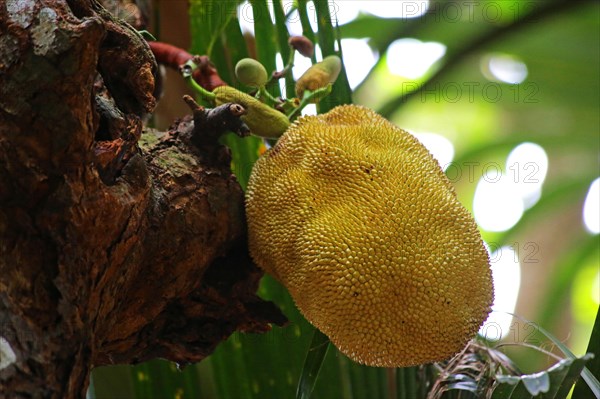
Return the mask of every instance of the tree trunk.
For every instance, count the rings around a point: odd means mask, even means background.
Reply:
[[[68,398],[85,396],[91,367],[119,363],[135,363],[158,357],[184,364],[198,361],[210,354],[217,344],[236,330],[258,332],[267,331],[271,322],[281,324],[286,321],[274,305],[254,295],[261,273],[248,258],[242,190],[230,172],[230,154],[216,142],[219,131],[206,112],[195,108],[194,119],[184,118],[171,131],[142,134],[142,117],[153,110],[156,63],[145,42],[129,26],[115,20],[93,0],[8,0],[0,5],[0,336],[6,340],[0,355],[14,352],[16,359],[0,359],[0,397]],[[240,120],[225,109],[226,119],[236,127]]]

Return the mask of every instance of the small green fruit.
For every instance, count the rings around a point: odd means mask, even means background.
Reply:
[[[235,70],[235,74],[238,80],[242,83],[248,86],[257,88],[265,85],[268,79],[267,71],[261,63],[253,59],[249,58],[244,58],[239,61],[236,65]]]

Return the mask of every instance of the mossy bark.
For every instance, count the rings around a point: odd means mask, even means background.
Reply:
[[[16,360],[0,370],[0,397],[72,398],[84,396],[92,366],[139,362],[159,356],[182,364],[200,361],[235,330],[265,332],[271,322],[282,323],[286,320],[273,305],[254,295],[261,273],[248,258],[242,191],[230,171],[228,151],[215,142],[199,145],[191,137],[202,133],[189,117],[174,126],[171,131],[142,133],[142,118],[155,107],[154,84],[156,65],[146,43],[129,26],[115,20],[93,0],[9,0],[0,4],[0,333],[15,354]]]

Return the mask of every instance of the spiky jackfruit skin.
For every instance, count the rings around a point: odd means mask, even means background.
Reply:
[[[493,292],[488,256],[472,217],[458,201],[453,187],[433,157],[415,138],[367,108],[350,105],[335,108],[326,114],[301,118],[290,127],[274,147],[258,160],[251,174],[247,192],[247,211],[250,251],[257,264],[284,284],[307,319],[327,335],[339,350],[357,362],[373,366],[403,367],[446,359],[462,349],[489,314]]]

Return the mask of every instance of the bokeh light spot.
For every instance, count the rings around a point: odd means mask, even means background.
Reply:
[[[499,232],[509,230],[519,221],[523,214],[524,210],[523,202],[516,189],[516,186],[507,175],[497,175],[498,171],[491,172],[487,171],[479,181],[477,185],[473,201],[473,211],[476,221],[483,230]]]
[[[446,46],[440,43],[434,42],[422,42],[416,39],[407,38],[394,41],[389,47],[387,53],[387,66],[391,73],[400,76],[411,79],[415,79],[424,75],[432,65],[442,57],[446,51]]]
[[[490,261],[494,286],[494,302],[492,306],[492,312],[486,321],[479,330],[479,334],[489,340],[496,341],[506,337],[509,333],[512,320],[512,316],[504,312],[514,313],[518,297],[521,279],[520,266],[517,256],[513,248],[507,246],[503,246],[494,251],[490,255]]]
[[[537,202],[541,196],[542,186],[546,177],[548,166],[548,157],[545,150],[536,143],[525,142],[514,148],[508,155],[506,163],[506,173],[515,185],[515,190],[522,200],[526,210]]]
[[[484,58],[481,65],[482,73],[490,80],[498,81],[511,84],[518,84],[523,82],[526,78],[528,74],[528,70],[526,64],[513,55],[503,54],[495,54]]]
[[[583,208],[583,219],[585,227],[590,233],[595,234],[600,233],[600,178],[593,181],[586,196]]]

